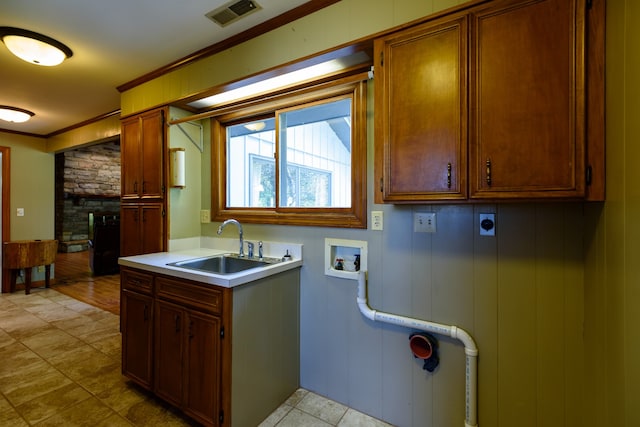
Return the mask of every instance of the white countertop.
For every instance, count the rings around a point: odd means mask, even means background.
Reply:
[[[265,249],[270,248],[275,251],[266,251],[264,256],[281,258],[286,252],[275,253],[276,248],[286,247],[292,257],[291,261],[285,261],[247,270],[232,274],[217,274],[174,266],[168,264],[186,260],[202,258],[232,252],[223,248],[200,248],[148,254],[119,258],[119,265],[194,281],[230,288],[267,277],[285,271],[302,266],[302,245],[296,244],[269,244],[265,242]]]

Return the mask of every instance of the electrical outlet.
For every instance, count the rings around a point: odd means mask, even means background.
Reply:
[[[17,208],[16,211],[16,215],[20,217],[24,216],[25,214],[24,208]]]
[[[203,223],[207,223],[211,222],[210,214],[210,210],[201,210],[200,213],[200,222]]]
[[[374,230],[383,230],[383,211],[372,211],[371,214],[371,229]]]
[[[436,213],[425,213],[415,212],[414,215],[414,232],[436,233]]]
[[[479,213],[480,236],[495,236],[496,227],[495,220],[495,214],[491,213]]]

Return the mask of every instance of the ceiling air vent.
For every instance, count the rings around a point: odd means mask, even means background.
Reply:
[[[208,18],[223,27],[232,23],[243,17],[262,8],[255,1],[249,0],[234,0],[206,14]]]

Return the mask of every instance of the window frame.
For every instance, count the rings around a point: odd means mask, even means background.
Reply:
[[[269,96],[225,108],[220,114],[211,117],[212,158],[211,189],[211,218],[217,222],[232,218],[248,223],[354,228],[367,228],[367,81],[361,77],[357,78],[352,77],[324,83],[291,92]],[[282,207],[268,208],[243,207],[226,208],[227,193],[227,180],[226,135],[225,126],[244,121],[256,120],[272,114],[276,111],[297,105],[311,103],[349,94],[352,100],[351,155],[351,208],[324,208]]]

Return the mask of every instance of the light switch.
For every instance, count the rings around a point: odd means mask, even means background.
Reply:
[[[16,215],[20,217],[23,217],[25,215],[24,208],[17,208]]]

